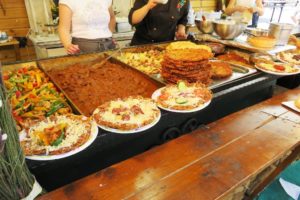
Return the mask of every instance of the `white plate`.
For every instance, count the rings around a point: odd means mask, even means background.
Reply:
[[[296,70],[297,68],[298,70],[297,72],[289,73],[283,72],[285,73],[271,71],[267,70],[264,69],[259,67],[260,66],[255,65],[255,69],[256,67],[257,69],[266,73],[274,75],[283,76],[293,75],[300,74],[300,70],[299,66],[295,66]]]
[[[82,151],[92,144],[93,142],[96,138],[98,134],[98,129],[97,125],[95,121],[92,121],[92,128],[90,137],[86,143],[79,147],[69,152],[63,153],[65,154],[55,155],[42,155],[26,156],[27,159],[41,161],[46,161],[59,159],[71,156],[72,155],[79,153],[81,151]],[[22,140],[22,136],[20,136],[20,140]]]
[[[107,131],[120,134],[131,134],[141,132],[151,128],[152,127],[156,125],[159,121],[161,117],[161,113],[159,110],[159,115],[156,119],[156,120],[152,122],[152,123],[142,127],[136,129],[130,130],[121,130],[112,128],[105,126],[99,125],[98,123],[98,127],[106,131]]]
[[[279,54],[276,54],[276,59],[284,63],[289,63],[294,65],[298,65],[298,67],[300,63],[296,63],[287,61],[280,58]]]
[[[158,104],[156,105],[160,108],[167,111],[179,113],[190,113],[199,111],[207,107],[211,102],[211,100],[198,107],[190,110],[179,110],[171,109],[163,107]],[[164,86],[163,88],[161,88],[155,91],[152,95],[152,99],[156,101],[157,103],[157,100],[161,93],[161,90],[165,88]]]
[[[290,108],[295,111],[299,112],[300,114],[300,109],[295,106],[294,101],[289,101],[285,102],[282,102],[282,104]]]

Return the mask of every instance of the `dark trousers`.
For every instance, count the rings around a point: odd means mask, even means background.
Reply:
[[[258,12],[254,12],[256,13],[253,13],[252,20],[252,24],[248,27],[252,27],[256,28],[258,24],[259,16]]]
[[[103,51],[113,49],[116,47],[112,40],[112,38],[98,39],[92,39],[76,38],[72,38],[72,43],[80,46],[79,47],[79,48],[82,53],[90,52]]]

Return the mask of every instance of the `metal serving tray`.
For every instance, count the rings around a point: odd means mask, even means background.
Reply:
[[[39,67],[48,75],[50,79],[55,85],[57,87],[61,90],[66,97],[70,103],[75,109],[79,114],[83,114],[83,113],[78,107],[72,100],[72,99],[61,87],[49,73],[50,70],[56,69],[61,70],[69,67],[77,63],[79,63],[101,62],[101,61],[108,58],[107,62],[108,61],[117,64],[123,67],[130,68],[130,70],[134,70],[140,74],[149,81],[153,83],[159,88],[163,86],[162,83],[161,83],[141,72],[132,67],[129,66],[124,63],[121,62],[112,57],[109,57],[108,53],[103,52],[102,53],[82,54],[83,55],[73,56],[68,56],[53,58],[52,59],[40,60],[37,62]]]
[[[5,87],[3,77],[3,72],[14,71],[27,66],[34,66],[40,68],[38,65],[37,61],[30,61],[28,62],[22,62],[7,64],[2,65],[0,71],[0,86],[3,82],[3,86]],[[47,73],[42,69],[41,69],[46,75],[47,76],[50,78],[50,82],[51,82],[58,88],[60,92],[64,94],[67,102],[71,108],[73,113],[79,113],[78,108],[74,105],[72,103],[68,97],[65,94],[51,79]]]
[[[248,73],[242,74],[244,73],[233,72],[232,76],[226,79],[214,80],[212,82],[209,86],[210,89],[213,89],[222,86],[253,74],[257,73],[257,71],[254,67],[252,68],[246,67],[249,71]],[[171,42],[163,42],[165,43],[150,44],[128,47],[121,50],[120,53],[125,52],[140,53],[154,49],[163,51]],[[237,48],[229,47],[225,46],[227,50],[224,52],[231,51],[237,51],[249,57],[252,52],[246,50],[242,50]],[[149,76],[159,82],[163,84],[167,84],[161,76],[160,74],[149,75],[145,73],[145,75]],[[112,51],[108,53],[114,57],[114,58],[118,60],[116,55]]]

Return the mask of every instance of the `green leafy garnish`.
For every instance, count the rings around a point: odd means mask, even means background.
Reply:
[[[187,99],[182,97],[177,97],[179,98],[175,98],[177,99],[175,100],[177,104],[184,104],[188,102],[188,100]]]
[[[51,146],[57,146],[62,143],[62,142],[65,137],[64,130],[62,130],[62,132],[60,136],[53,142],[52,142]]]
[[[181,92],[185,90],[186,90],[187,87],[186,86],[185,82],[181,81],[177,83],[177,86],[180,92],[181,90]]]

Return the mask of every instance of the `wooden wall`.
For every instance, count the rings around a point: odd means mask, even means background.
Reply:
[[[20,37],[25,37],[29,30],[29,23],[25,6],[24,0],[1,0],[5,10],[5,14],[0,8],[0,30],[7,32],[9,36]],[[0,62],[11,62],[16,60],[14,51],[12,47],[0,47]],[[21,53],[21,59],[26,60],[35,59],[35,52],[32,44],[28,39],[28,43],[27,47],[20,49]]]
[[[201,8],[201,4],[202,6],[202,10],[205,11],[214,11],[216,8],[217,4],[217,0],[191,0],[191,2],[192,6],[195,11],[199,11]]]

